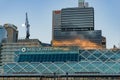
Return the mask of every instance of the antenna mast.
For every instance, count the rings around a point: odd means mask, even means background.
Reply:
[[[78,0],[78,7],[83,8],[89,7],[89,6],[88,2],[85,2],[85,0]]]
[[[26,19],[25,23],[26,29],[26,39],[29,39],[30,35],[30,30],[29,32],[30,28],[30,24],[29,24],[27,12],[26,13]]]

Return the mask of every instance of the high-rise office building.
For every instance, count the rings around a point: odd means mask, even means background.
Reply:
[[[61,26],[62,30],[69,31],[83,31],[94,30],[94,8],[90,7],[84,8],[78,7],[76,8],[66,8],[61,10]]]
[[[105,43],[103,46],[102,40],[103,42],[102,31],[100,30],[94,30],[94,9],[93,7],[89,7],[87,2],[86,2],[83,0],[79,0],[78,5],[78,7],[68,8],[60,9],[62,10],[53,11],[53,23],[52,28],[53,26],[52,35],[52,46],[79,46],[80,48],[87,49],[92,49],[96,48],[94,49],[104,48],[106,47]],[[105,42],[107,42],[105,40],[107,39],[104,39],[104,43]]]
[[[54,31],[57,30],[61,30],[61,10],[55,10],[54,12],[53,10],[53,14],[52,27],[52,40],[54,37],[53,34],[54,36]]]
[[[8,39],[7,37],[7,42],[17,42],[18,38],[18,31],[16,26],[12,24],[5,24],[4,26],[7,31],[7,35]]]
[[[61,24],[62,30],[69,30],[72,31],[70,30],[74,31],[72,30],[77,31],[90,30],[94,30],[94,8],[93,7],[89,7],[87,2],[86,2],[83,0],[79,0],[78,5],[78,7],[72,8],[66,8],[61,10]]]

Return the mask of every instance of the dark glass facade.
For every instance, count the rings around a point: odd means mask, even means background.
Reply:
[[[73,53],[75,54],[68,54],[70,53],[64,54],[66,53],[61,54],[63,53],[59,54],[60,53],[56,54],[58,53],[54,54],[21,54],[19,57],[18,63],[19,62],[60,62],[73,61],[78,61],[78,54]]]
[[[63,31],[63,32],[55,30],[57,31],[54,32],[54,36],[55,40],[63,41],[66,40],[70,40],[79,39],[84,40],[88,40],[94,43],[101,44],[102,39],[101,34],[101,30],[87,31]]]
[[[72,8],[65,8],[60,11],[61,10],[55,11],[53,11],[53,26],[52,30],[53,28],[52,37],[52,46],[79,46],[80,48],[87,49],[97,49],[106,48],[106,39],[103,40],[102,33],[102,31],[100,30],[94,30],[94,8],[92,7],[76,7]]]

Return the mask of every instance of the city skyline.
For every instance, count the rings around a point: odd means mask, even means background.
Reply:
[[[57,1],[55,0],[51,0],[51,2],[48,2],[44,0],[39,1],[39,0],[34,1],[30,0],[23,1],[11,0],[12,1],[6,0],[1,0],[0,3],[0,8],[2,11],[1,10],[0,21],[0,25],[2,25],[6,23],[10,23],[15,25],[18,27],[19,33],[19,38],[24,37],[25,39],[26,34],[25,29],[26,28],[21,25],[25,23],[25,12],[28,12],[28,16],[30,25],[31,25],[30,30],[30,35],[31,33],[30,39],[33,38],[39,38],[39,40],[43,42],[50,43],[52,39],[52,11],[55,10],[59,10],[63,8],[72,7],[77,7],[78,5],[78,0],[68,0],[70,1],[64,0]],[[119,28],[120,23],[119,22],[120,18],[119,13],[120,15],[119,8],[119,4],[118,4],[120,1],[118,0],[115,1],[111,0],[109,1],[109,5],[107,0],[91,1],[93,0],[85,0],[90,3],[88,4],[92,7],[94,7],[95,11],[95,29],[102,30],[102,35],[106,37],[107,41],[107,46],[108,48],[112,48],[113,45],[119,46],[120,40],[119,36],[120,32],[119,33],[120,26]]]

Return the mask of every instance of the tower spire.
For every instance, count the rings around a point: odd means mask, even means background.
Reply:
[[[30,25],[29,24],[27,12],[26,13],[26,19],[25,23],[26,29],[26,39],[29,39],[30,35],[30,30],[29,32],[30,28]]]

